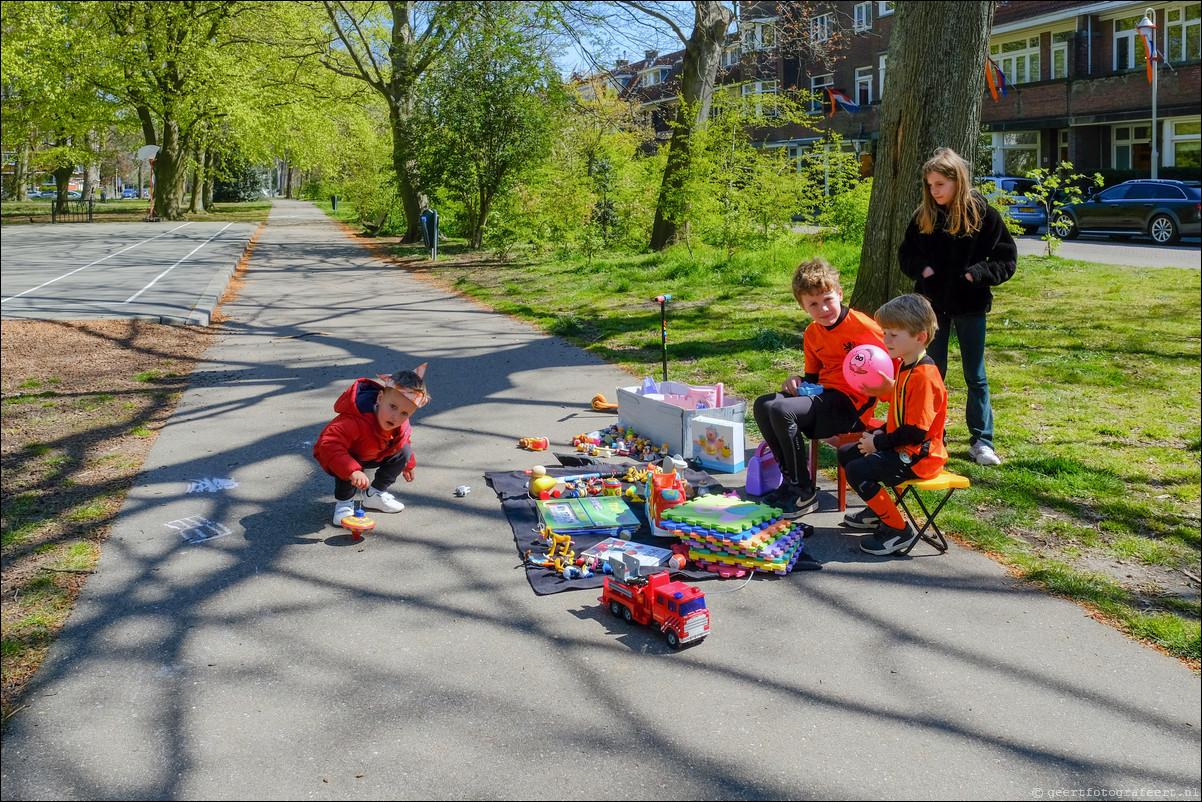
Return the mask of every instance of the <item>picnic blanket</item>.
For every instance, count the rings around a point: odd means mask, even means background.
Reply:
[[[540,521],[535,501],[530,498],[527,485],[531,476],[520,470],[485,473],[484,477],[489,486],[496,492],[513,534],[518,559],[522,561],[528,551],[538,554],[546,553],[548,546],[539,534]],[[564,591],[601,588],[604,577],[599,573],[591,577],[569,580],[549,568],[525,564],[526,575],[533,591],[538,595],[547,595]],[[652,537],[647,522],[644,503],[629,505],[642,525],[631,541],[669,548],[680,541],[674,538]],[[687,468],[680,473],[695,488],[704,480],[710,493],[726,493],[721,483],[705,472]],[[573,535],[574,549],[577,555],[610,536],[600,535]],[[692,582],[720,578],[715,572],[695,568],[672,572]],[[590,466],[584,470],[604,475],[612,471],[621,477],[632,464]],[[554,477],[575,475],[582,472],[582,468],[549,468],[547,474]],[[803,555],[795,569],[820,568],[819,564],[807,555]],[[624,482],[623,491],[630,485]]]

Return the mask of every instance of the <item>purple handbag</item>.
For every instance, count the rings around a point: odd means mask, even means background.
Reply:
[[[746,476],[746,492],[750,495],[761,496],[778,488],[782,483],[782,475],[776,459],[766,443],[761,443],[758,447],[753,458],[749,461]]]

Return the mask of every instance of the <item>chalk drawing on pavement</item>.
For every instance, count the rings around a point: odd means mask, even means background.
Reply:
[[[217,522],[212,521],[200,515],[196,515],[165,523],[166,526],[178,532],[186,542],[194,544],[203,542],[232,534],[233,530]]]

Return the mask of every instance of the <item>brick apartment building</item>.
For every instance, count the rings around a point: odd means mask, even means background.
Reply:
[[[1104,170],[1114,179],[1148,175],[1151,166],[1152,90],[1147,78],[1145,48],[1136,27],[1148,8],[1155,12],[1156,44],[1165,59],[1158,68],[1156,121],[1161,177],[1202,178],[1202,2],[1143,3],[1078,0],[1019,0],[998,3],[990,44],[991,59],[1005,75],[1005,93],[995,101],[983,85],[982,125],[991,147],[993,175],[1014,175],[1067,160],[1082,171]],[[793,155],[815,144],[825,130],[837,131],[869,172],[879,125],[880,102],[887,79],[887,54],[895,3],[870,0],[863,2],[739,2],[738,29],[728,37],[716,91],[740,95],[749,104],[761,95],[806,88],[820,99],[815,123],[767,130],[767,147],[788,147]],[[650,50],[640,62],[619,61],[608,76],[622,95],[640,100],[663,137],[674,108],[683,51],[662,56]],[[841,107],[830,117],[826,89],[840,92],[860,107],[854,114]]]

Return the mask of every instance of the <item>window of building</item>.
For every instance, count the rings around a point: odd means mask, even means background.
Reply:
[[[778,116],[778,110],[775,101],[775,96],[777,92],[777,81],[750,82],[742,85],[742,91],[744,102],[748,104],[754,104],[755,114],[760,116],[773,117]]]
[[[873,102],[873,69],[871,66],[855,68],[855,96],[856,102],[862,106],[869,104]]]
[[[858,32],[870,30],[872,26],[871,2],[862,2],[855,5],[853,10],[854,30]]]
[[[1059,129],[1057,136],[1057,162],[1065,162],[1069,160],[1068,155],[1069,129]]]
[[[831,37],[833,21],[833,14],[829,13],[817,16],[812,20],[811,27],[811,37],[813,42],[821,42],[829,40]]]
[[[1132,69],[1145,66],[1147,59],[1145,48],[1136,27],[1141,17],[1134,16],[1123,19],[1115,19],[1114,24],[1114,70],[1121,70]]]
[[[810,112],[820,112],[824,110],[827,99],[825,89],[833,86],[833,73],[811,76],[811,85],[812,101],[810,107]]]
[[[1200,35],[1202,19],[1202,4],[1196,3],[1190,5],[1169,9],[1165,12],[1166,22],[1166,53],[1169,63],[1177,63],[1202,59],[1202,39]]]
[[[885,90],[886,61],[887,57],[885,54],[881,54],[878,59],[879,91],[878,96],[883,99]]]
[[[1067,32],[1052,33],[1051,44],[1051,73],[1050,78],[1053,80],[1068,77],[1068,44],[1072,36],[1072,32]]]
[[[893,0],[879,0],[877,4],[877,16],[880,17],[893,14],[895,3]]]
[[[723,52],[722,59],[722,67],[731,67],[739,62],[741,51],[740,47],[736,45],[736,46],[726,48]]]
[[[744,49],[753,51],[774,48],[776,44],[776,36],[775,21],[757,21],[745,23],[743,27],[743,41]]]
[[[1112,127],[1112,166],[1118,170],[1139,169],[1151,169],[1150,125],[1141,125],[1121,124]]]
[[[1202,167],[1202,117],[1192,119],[1169,121],[1166,126],[1164,139],[1165,145],[1164,164],[1168,166],[1187,167]]]
[[[1004,73],[1008,83],[1018,84],[1040,80],[1040,61],[1039,36],[1033,36],[991,45],[990,51],[995,61]]]
[[[993,133],[991,145],[993,150],[992,163],[994,175],[1023,177],[1030,171],[1039,167],[1038,157],[1040,136],[1038,131],[1009,131]]]

